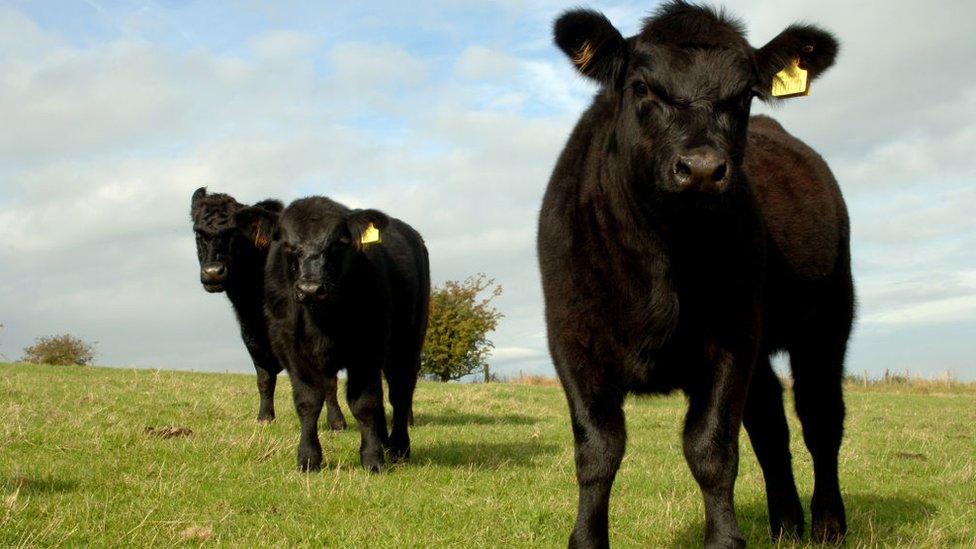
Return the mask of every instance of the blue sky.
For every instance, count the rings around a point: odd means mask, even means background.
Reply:
[[[576,2],[516,2],[102,2],[0,2],[0,230],[5,237],[0,256],[0,353],[12,360],[38,335],[67,331],[98,342],[99,362],[116,366],[251,371],[226,299],[204,293],[198,283],[187,209],[191,191],[202,184],[247,201],[325,193],[351,206],[379,207],[414,224],[428,240],[435,282],[486,271],[506,288],[498,306],[506,315],[496,335],[495,370],[552,374],[546,351],[540,288],[534,254],[536,214],[549,173],[569,131],[595,90],[572,71],[550,40],[551,20]],[[817,22],[837,33],[844,45],[836,66],[815,84],[811,95],[767,111],[824,155],[842,183],[852,218],[859,315],[848,363],[850,372],[893,370],[976,379],[976,211],[976,163],[976,75],[962,70],[976,55],[970,24],[976,12],[971,2],[821,2],[738,0],[725,5],[744,20],[757,47],[795,20]],[[632,34],[655,2],[594,2],[626,34]]]

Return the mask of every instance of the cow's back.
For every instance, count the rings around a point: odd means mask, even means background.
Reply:
[[[793,276],[802,281],[815,281],[830,278],[846,260],[849,234],[849,220],[839,186],[823,158],[807,145],[785,131],[777,121],[765,116],[755,116],[750,119],[745,167],[754,188],[768,231],[774,254],[779,256]]]
[[[391,216],[389,226],[383,232],[381,245],[367,249],[367,255],[378,275],[376,281],[387,286],[381,291],[391,298],[393,331],[407,330],[411,335],[407,338],[415,342],[418,338],[422,342],[426,329],[430,290],[429,262],[427,249],[420,234],[408,224]]]

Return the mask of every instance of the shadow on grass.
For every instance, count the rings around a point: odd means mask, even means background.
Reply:
[[[451,467],[473,467],[496,468],[518,466],[533,466],[536,457],[557,453],[559,446],[552,444],[528,443],[495,443],[484,442],[480,443],[442,443],[430,445],[415,445],[412,451],[412,459],[414,463],[424,465],[428,464]]]
[[[71,479],[61,479],[46,477],[34,477],[27,475],[19,474],[6,478],[2,483],[2,493],[9,493],[17,491],[22,495],[35,495],[65,493],[76,490],[78,482]]]
[[[870,542],[884,545],[897,542],[897,534],[902,526],[920,524],[937,511],[935,507],[919,498],[859,493],[845,494],[848,528],[845,546],[857,545],[862,539],[862,535],[869,527],[874,529],[874,535]],[[769,535],[768,517],[765,499],[743,504],[737,503],[736,508],[739,524],[749,546],[775,546]],[[675,535],[672,546],[679,547],[701,546],[704,539],[704,517],[700,517]],[[810,544],[810,532],[809,493],[804,498],[805,518],[804,536],[799,545]],[[891,538],[886,537],[882,532],[890,532]],[[832,547],[824,543],[823,547]],[[789,543],[781,545],[787,547]]]
[[[518,414],[506,414],[488,415],[465,413],[451,413],[432,415],[420,413],[415,416],[415,426],[439,425],[446,426],[469,425],[531,425],[539,422],[539,419],[529,416]]]

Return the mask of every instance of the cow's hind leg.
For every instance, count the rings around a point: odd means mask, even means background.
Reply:
[[[337,394],[337,385],[338,387],[337,377],[333,376],[324,378],[324,395],[327,412],[327,423],[331,431],[341,431],[347,429],[347,424],[339,404]]]
[[[270,423],[275,419],[274,398],[277,376],[281,372],[282,368],[275,356],[267,345],[251,335],[252,331],[243,324],[240,333],[254,365],[256,374],[256,382],[260,400],[257,421],[261,423]]]
[[[360,456],[362,466],[371,472],[380,472],[384,467],[384,449],[388,442],[388,435],[384,410],[381,377],[380,371],[378,369],[366,372],[350,370],[347,382],[347,400],[351,411],[358,423],[361,436]]]
[[[274,398],[277,376],[280,371],[280,367],[275,369],[255,364],[257,383],[260,401],[257,419],[258,423],[270,423],[275,419]]]
[[[410,450],[409,427],[412,423],[412,409],[413,397],[417,381],[415,364],[419,364],[419,355],[413,363],[403,364],[399,370],[390,372],[387,378],[389,389],[389,396],[393,411],[393,417],[389,448],[391,459],[395,461],[401,461],[410,458]]]
[[[311,376],[307,376],[297,373],[292,373],[291,378],[294,402],[301,426],[301,434],[298,451],[298,467],[304,471],[316,471],[320,469],[322,460],[322,450],[318,435],[318,422],[324,401],[324,395],[321,380]]]
[[[768,356],[764,355],[758,358],[751,382],[744,420],[753,448],[762,469],[766,487],[770,532],[773,538],[785,537],[798,539],[802,536],[804,525],[803,511],[797,491],[792,469],[789,445],[789,433],[783,402],[782,387],[769,362]]]
[[[791,363],[794,379],[794,393],[797,413],[802,424],[804,441],[812,456],[815,482],[811,504],[812,522],[811,533],[815,541],[838,542],[842,540],[847,530],[845,510],[839,486],[838,465],[838,456],[842,441],[845,412],[842,389],[843,362],[846,349],[846,335],[839,337],[810,340],[802,344],[792,345],[790,349]]]
[[[601,387],[594,391],[583,390],[571,380],[563,380],[569,403],[575,446],[575,460],[579,494],[577,518],[568,545],[573,548],[604,548],[609,546],[608,525],[609,501],[612,485],[624,454],[626,443],[625,420],[622,407],[624,395],[614,387]]]

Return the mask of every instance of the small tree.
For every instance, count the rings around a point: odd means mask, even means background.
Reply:
[[[67,365],[88,365],[94,360],[94,345],[69,334],[62,335],[41,337],[36,339],[34,344],[24,349],[23,362],[38,364]]]
[[[455,380],[478,371],[482,372],[486,380],[492,379],[487,361],[494,344],[488,339],[488,334],[494,330],[503,315],[490,305],[491,301],[502,293],[502,287],[481,272],[462,281],[448,281],[432,290],[429,321],[421,362],[421,372],[426,375],[432,375],[443,381]],[[486,297],[480,297],[484,292]]]

